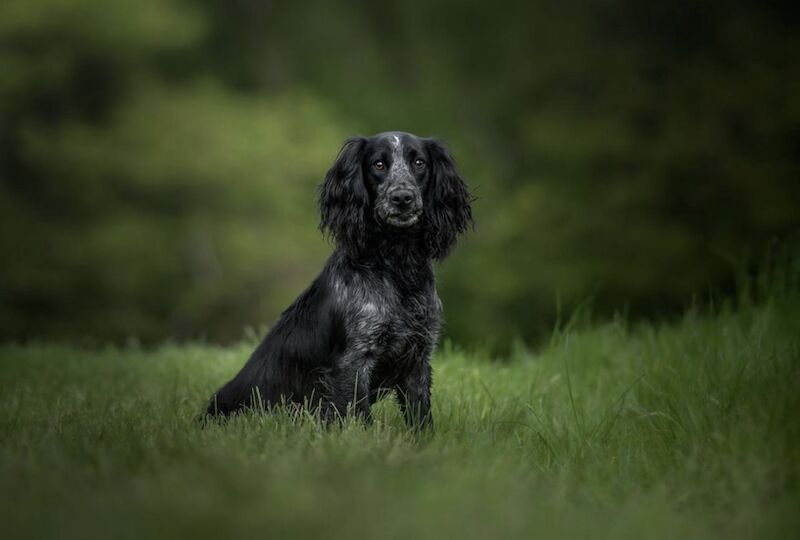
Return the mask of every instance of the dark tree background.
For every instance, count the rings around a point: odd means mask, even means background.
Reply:
[[[800,37],[797,4],[748,1],[463,2],[414,0],[380,5],[368,1],[138,0],[4,0],[0,10],[0,339],[52,338],[95,341],[202,337],[223,341],[241,338],[244,327],[269,324],[316,273],[330,249],[316,230],[315,188],[346,136],[396,129],[445,138],[476,193],[478,229],[439,270],[450,336],[463,343],[499,342],[517,335],[533,341],[551,326],[556,315],[589,298],[601,315],[624,309],[633,316],[669,314],[710,293],[725,293],[738,266],[800,228]]]

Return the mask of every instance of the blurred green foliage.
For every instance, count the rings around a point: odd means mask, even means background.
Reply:
[[[396,129],[445,138],[475,191],[478,228],[439,270],[450,335],[461,342],[501,341],[516,334],[534,340],[563,311],[590,297],[600,313],[623,309],[646,315],[670,312],[710,290],[725,290],[735,261],[761,253],[765,244],[800,228],[800,34],[796,33],[797,7],[773,2],[676,2],[653,4],[624,0],[583,3],[410,1],[380,6],[361,0],[338,2],[127,0],[5,0],[0,6],[0,276],[0,338],[141,339],[183,338],[238,339],[246,326],[270,323],[316,274],[330,249],[316,230],[315,188],[347,135]]]

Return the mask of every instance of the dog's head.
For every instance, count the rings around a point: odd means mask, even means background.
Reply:
[[[346,142],[320,188],[321,228],[331,234],[344,247],[357,252],[366,248],[366,239],[372,234],[378,234],[382,231],[395,234],[404,232],[421,234],[432,258],[443,259],[458,238],[472,224],[471,197],[465,183],[458,174],[453,160],[441,142],[435,139],[417,137],[411,134],[399,132],[388,132],[371,137],[353,137]]]

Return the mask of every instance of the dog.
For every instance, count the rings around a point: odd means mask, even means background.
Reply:
[[[328,422],[353,412],[370,424],[372,403],[394,391],[407,424],[415,429],[431,426],[431,355],[438,341],[443,308],[436,290],[433,262],[444,260],[460,236],[473,226],[471,194],[444,145],[438,139],[418,137],[405,132],[388,132],[369,137],[355,137],[346,141],[319,188],[320,230],[335,241],[335,248],[322,271],[312,284],[286,309],[238,374],[211,397],[206,414],[226,416],[249,407],[308,406]]]

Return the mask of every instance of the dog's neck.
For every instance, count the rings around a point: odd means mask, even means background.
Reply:
[[[360,266],[384,269],[390,273],[406,277],[415,282],[433,280],[432,258],[421,231],[388,232],[384,231],[375,231],[367,235],[366,242],[359,250],[346,249],[339,245],[339,249],[353,263]]]

